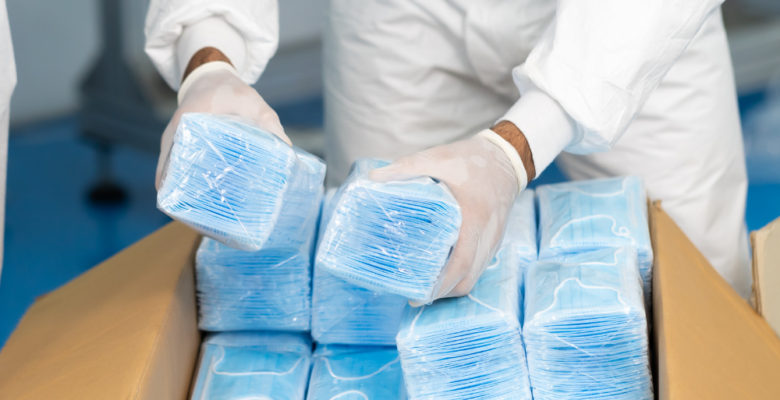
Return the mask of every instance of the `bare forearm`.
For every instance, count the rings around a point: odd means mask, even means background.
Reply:
[[[512,145],[517,151],[523,163],[523,165],[527,173],[528,182],[531,182],[536,175],[535,166],[533,160],[533,156],[526,138],[525,136],[516,125],[509,121],[503,120],[490,129],[500,136]]]

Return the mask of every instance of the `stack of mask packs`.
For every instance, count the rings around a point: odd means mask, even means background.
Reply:
[[[522,249],[536,248],[533,232],[533,194],[521,197],[514,207],[502,246],[469,295],[463,297],[440,299],[431,304],[417,308],[407,307],[397,339],[397,344],[401,357],[407,389],[411,398],[438,399],[532,399],[519,318],[521,261],[519,255]],[[515,242],[522,236],[528,243]],[[535,251],[527,250],[528,257],[533,257]],[[532,218],[520,218],[524,213]]]
[[[249,252],[234,249],[204,237],[196,254],[196,284],[199,307],[199,329],[209,331],[250,330],[272,330],[309,331],[311,310],[310,292],[310,257],[307,251],[296,249],[274,249]]]
[[[209,114],[188,113],[182,116],[167,163],[167,167],[158,192],[157,205],[160,210],[200,232],[233,248],[251,251],[272,248],[299,248],[306,237],[305,230],[316,221],[325,173],[325,165],[321,160],[302,150],[290,146],[274,135],[244,121],[232,117]]]
[[[311,341],[306,334],[254,332],[226,332],[209,335],[202,345],[200,364],[192,394],[191,400],[241,400],[254,399],[303,400],[311,366]]]
[[[395,347],[374,347],[356,346],[324,345],[318,347],[314,355],[314,364],[309,385],[307,400],[323,400],[346,399],[369,400],[407,400],[398,352]]]
[[[423,303],[431,301],[434,295],[440,274],[457,239],[461,222],[460,207],[446,186],[429,178],[420,178],[399,182],[377,183],[368,179],[368,173],[373,169],[385,166],[387,162],[371,159],[360,159],[354,164],[349,177],[333,198],[332,214],[323,234],[317,254],[317,264],[321,269],[353,284],[380,293],[396,294]]]
[[[201,329],[212,331],[241,330],[308,330],[310,325],[310,293],[311,261],[325,171],[325,164],[316,157],[288,145],[274,135],[235,117],[191,113],[183,115],[177,130],[164,177],[158,192],[158,207],[172,217],[187,224],[207,236],[197,251],[196,266]]]
[[[617,178],[592,180],[540,186],[537,190],[540,218],[540,240],[539,259],[549,259],[557,256],[610,247],[630,246],[636,249],[640,274],[643,280],[645,297],[649,304],[651,285],[653,256],[647,220],[647,197],[641,179],[637,177]]]
[[[315,263],[314,270],[312,306],[312,336],[318,343],[327,344],[380,345],[395,345],[395,340],[406,300],[401,296],[390,294],[382,294],[356,286],[341,279],[324,270],[320,264]],[[323,200],[322,215],[320,225],[320,239],[333,211],[331,201],[335,193],[335,189],[330,189]]]
[[[526,283],[526,311],[523,332],[534,399],[539,400],[556,399],[598,399],[653,400],[651,372],[649,366],[647,327],[641,291],[641,282],[636,264],[636,251],[630,247],[599,250],[574,255],[558,256],[555,260],[535,262],[528,272]]]

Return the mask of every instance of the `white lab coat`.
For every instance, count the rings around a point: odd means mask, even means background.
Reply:
[[[744,298],[749,294],[750,280],[744,213],[747,183],[733,75],[719,7],[722,0],[436,0],[330,0],[324,44],[325,124],[330,185],[343,181],[354,158],[368,156],[392,159],[438,145],[466,138],[502,119],[512,121],[526,134],[538,175],[556,158],[566,174],[575,179],[632,174],[643,176],[651,199],[662,199],[666,210],[715,267]],[[192,1],[188,0],[154,0],[147,23],[147,51],[165,77],[175,77],[183,67],[175,65],[177,37],[195,14],[205,18],[206,13],[194,9],[219,6],[224,20],[243,35],[247,57],[238,70],[248,83],[255,81],[272,54],[267,38],[277,35],[277,26],[267,20],[276,9],[275,0]]]
[[[2,276],[2,266],[4,246],[5,209],[6,197],[6,182],[7,170],[9,114],[11,97],[16,84],[16,72],[14,56],[9,23],[5,0],[0,0],[0,229],[0,264],[0,276]]]

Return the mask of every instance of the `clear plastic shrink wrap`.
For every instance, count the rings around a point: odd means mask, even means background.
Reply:
[[[506,230],[501,247],[509,249],[517,254],[526,264],[538,260],[536,215],[535,208],[535,199],[533,189],[525,189],[520,194],[516,200],[511,211],[506,226]]]
[[[406,299],[400,296],[391,294],[382,294],[356,286],[330,274],[315,263],[314,269],[312,307],[312,336],[316,342],[328,344],[381,345],[394,346]],[[336,191],[335,189],[329,189],[324,198],[320,225],[321,237],[332,211],[329,205]]]
[[[235,117],[198,113],[187,113],[182,116],[167,163],[167,168],[158,191],[157,205],[160,210],[205,235],[236,249],[254,251],[264,248],[299,248],[304,231],[317,217],[325,173],[325,164],[318,158],[300,149],[292,147],[274,135]]]
[[[519,319],[522,323],[524,308],[524,281],[525,271],[529,268],[531,263],[537,260],[538,256],[537,249],[535,199],[533,189],[526,189],[520,193],[516,200],[509,216],[505,233],[502,244],[502,251],[511,251],[518,257],[518,284],[520,292],[519,297]]]
[[[250,252],[233,249],[211,239],[204,237],[196,254],[196,285],[199,308],[199,328],[206,331],[263,330],[308,331],[310,327],[311,305],[311,274],[309,249],[275,249]]]
[[[439,276],[457,239],[461,222],[460,208],[446,185],[425,177],[401,182],[376,183],[369,180],[367,174],[373,169],[385,166],[388,162],[372,159],[359,159],[355,163],[347,180],[338,190],[333,200],[333,212],[320,242],[316,263],[322,269],[355,285],[381,293],[395,294],[420,302],[430,302],[434,296]]]
[[[309,385],[307,400],[333,400],[337,399],[376,400],[407,400],[397,348],[392,347],[347,346],[339,345],[325,345],[318,347],[314,354],[313,368]]]
[[[411,399],[440,399],[444,400],[469,399],[532,399],[519,318],[519,260],[516,252],[511,251],[503,245],[495,259],[487,268],[469,295],[463,297],[440,299],[431,304],[417,308],[407,307],[397,341],[408,392]]]
[[[224,332],[207,336],[202,346],[200,361],[191,400],[244,400],[251,399],[304,400],[311,365],[311,341],[307,334],[280,332]]]
[[[649,361],[647,327],[642,297],[641,282],[636,264],[636,252],[631,246],[593,251],[575,255],[561,256],[556,260],[540,261],[533,264],[527,274],[526,287],[526,311],[523,332],[534,399],[538,400],[563,399],[598,399],[653,400],[652,382]]]
[[[643,280],[646,301],[650,300],[653,256],[649,233],[647,211],[647,196],[641,177],[625,177],[582,181],[540,186],[537,190],[540,219],[540,239],[539,260],[549,259],[561,255],[611,247],[630,246],[636,248],[640,273]]]

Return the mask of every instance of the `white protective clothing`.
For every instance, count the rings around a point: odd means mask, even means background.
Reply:
[[[256,90],[242,81],[233,67],[225,62],[209,62],[195,69],[182,84],[179,93],[179,106],[163,133],[161,141],[161,150],[156,173],[156,187],[159,187],[173,142],[174,135],[182,115],[188,112],[199,112],[238,116],[250,119],[259,126],[268,130],[290,144],[290,140],[285,134],[277,114],[261,97]]]
[[[502,147],[491,138],[499,136],[488,129],[469,139],[435,147],[397,160],[389,166],[373,170],[369,175],[370,180],[382,182],[405,180],[428,176],[446,184],[461,207],[462,220],[457,241],[440,278],[439,290],[433,298],[464,296],[468,294],[494,256],[501,242],[509,214],[519,191],[524,188],[523,182],[518,183],[518,173],[513,162]],[[513,155],[519,159],[515,150]]]
[[[524,132],[532,151],[537,175],[563,150],[580,153],[611,150],[605,153],[576,156],[564,153],[559,159],[565,172],[575,179],[632,174],[643,176],[651,199],[662,199],[667,211],[717,269],[745,297],[750,286],[744,215],[747,182],[731,65],[718,0],[692,2],[681,0],[484,0],[331,0],[324,40],[325,125],[330,186],[344,180],[355,157],[395,158],[466,138],[502,119],[510,120]],[[153,0],[147,22],[147,51],[170,83],[177,73],[175,47],[182,27],[211,16],[221,16],[243,36],[247,66],[238,68],[246,82],[256,79],[273,53],[278,26],[269,19],[276,14],[276,2],[268,0]]]
[[[145,24],[146,45],[145,50],[165,80],[174,90],[178,90],[182,79],[182,75],[192,54],[203,47],[214,47],[220,49],[231,61],[243,81],[250,84],[256,82],[278,47],[278,4],[276,0],[151,0]],[[190,28],[188,33],[184,33],[184,27]],[[238,37],[243,38],[243,42],[238,41]]]
[[[0,229],[0,264],[0,278],[2,274],[4,243],[6,191],[8,147],[8,133],[10,105],[11,97],[16,84],[16,69],[9,23],[5,0],[0,0]]]

